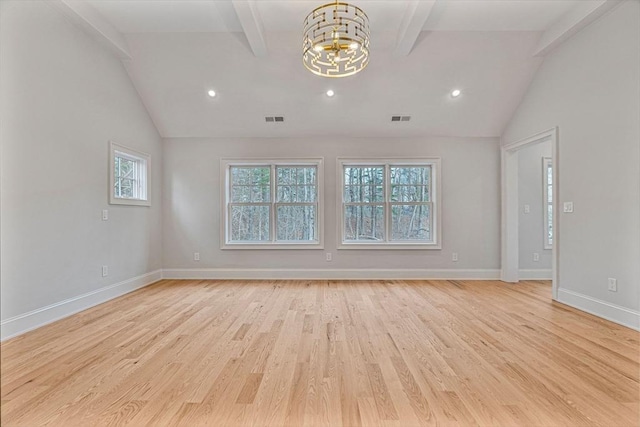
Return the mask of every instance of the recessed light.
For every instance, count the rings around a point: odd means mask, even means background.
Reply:
[[[333,90],[328,90],[326,93],[327,96],[329,97],[333,97],[335,94]]]
[[[460,96],[461,94],[461,90],[457,89],[456,89],[451,92],[451,96],[455,98],[456,97]]]
[[[209,97],[214,97],[216,96],[216,92],[213,90],[209,90],[207,93]]]

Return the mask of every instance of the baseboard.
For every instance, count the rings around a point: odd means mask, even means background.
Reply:
[[[519,280],[552,280],[552,269],[520,269],[519,272]]]
[[[560,288],[558,291],[558,297],[557,301],[561,303],[586,312],[624,326],[640,331],[640,312],[600,300],[592,297],[568,290]]]
[[[0,324],[0,341],[6,340],[92,307],[146,286],[162,279],[162,270],[157,270],[87,293],[71,298],[4,320]]]
[[[444,269],[440,270],[426,269],[250,269],[212,268],[210,269],[163,269],[163,278],[168,279],[305,279],[309,280],[316,279],[361,279],[365,280],[388,279],[413,279],[417,280],[434,279],[499,280],[501,270],[495,269],[486,270],[482,269]]]

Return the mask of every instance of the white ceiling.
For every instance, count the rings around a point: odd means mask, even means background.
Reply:
[[[263,27],[268,55],[255,57],[231,0],[168,1],[150,0],[88,0],[105,19],[125,37],[131,56],[124,64],[161,134],[166,137],[285,136],[345,135],[352,136],[410,136],[433,135],[468,136],[499,136],[521,99],[542,59],[532,56],[543,33],[575,8],[603,0],[440,0],[436,1],[409,56],[400,56],[393,54],[411,1],[353,0],[371,19],[371,62],[367,69],[354,76],[341,79],[327,79],[313,75],[303,67],[301,59],[301,29],[303,18],[323,1],[296,0],[255,2]],[[264,115],[285,115],[285,123],[265,123]],[[391,123],[390,115],[412,115],[411,122]],[[455,100],[448,95],[453,88],[460,88],[464,94]],[[219,96],[213,99],[206,96],[207,89],[215,89]],[[330,99],[323,93],[330,88],[337,93]]]
[[[161,0],[90,0],[88,1],[122,33],[183,32],[242,32],[242,28],[237,18],[231,0],[206,1],[202,0],[191,1]]]
[[[450,0],[437,2],[424,27],[423,31],[544,31],[571,9],[583,3],[598,3],[598,1],[584,0],[574,0],[570,1],[558,0]]]
[[[231,0],[88,0],[122,33],[157,32],[241,32],[242,28],[235,14]],[[434,10],[423,29],[427,31],[544,31],[563,14],[580,3],[591,2],[596,4],[599,0],[441,0],[436,2]],[[263,0],[256,3],[266,31],[299,31],[305,16],[314,8],[330,0]],[[363,8],[369,17],[374,30],[381,32],[397,32],[409,0],[356,0],[354,4]]]

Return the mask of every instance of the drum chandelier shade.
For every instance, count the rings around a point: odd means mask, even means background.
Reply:
[[[315,74],[326,77],[346,77],[357,73],[365,68],[369,61],[369,48],[370,36],[369,21],[367,15],[359,8],[350,4],[337,1],[316,8],[307,16],[304,22],[303,47],[303,62],[306,68]]]

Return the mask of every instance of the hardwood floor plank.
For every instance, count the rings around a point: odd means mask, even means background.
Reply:
[[[297,363],[294,374],[294,378],[292,382],[292,389],[290,393],[284,425],[289,426],[299,426],[304,424],[304,418],[306,406],[306,395],[309,378],[309,363]]]
[[[640,426],[640,333],[551,301],[549,282],[527,280],[515,285],[495,281],[373,280],[362,281],[256,280],[166,280],[10,340],[1,344],[0,417],[2,426],[162,425],[167,426],[379,426],[398,427],[421,426]]]
[[[393,357],[392,360],[393,365],[402,384],[403,389],[421,425],[429,426],[433,424],[433,414],[431,413],[430,406],[421,391],[412,374],[402,358],[400,357]]]
[[[392,400],[383,377],[382,372],[378,364],[367,364],[367,370],[371,384],[372,384],[374,398],[380,419],[385,420],[398,420],[398,414]]]

